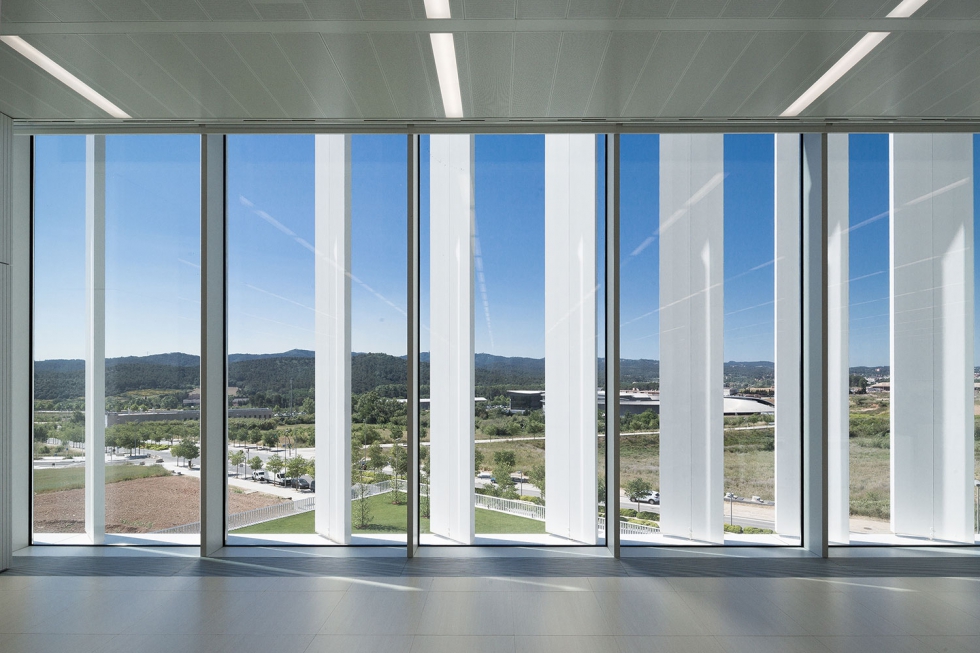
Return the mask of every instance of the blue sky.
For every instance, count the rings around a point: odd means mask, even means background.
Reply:
[[[192,136],[110,136],[107,140],[107,356],[199,350],[199,138]],[[228,147],[229,338],[231,351],[256,353],[313,348],[313,137],[307,135],[229,136]],[[477,351],[514,356],[543,356],[544,338],[544,136],[476,136],[476,221],[483,280],[476,279],[474,319]],[[405,224],[406,144],[403,136],[363,135],[352,137],[352,346],[355,351],[405,352]],[[773,139],[771,135],[729,135],[725,137],[725,360],[773,360]],[[44,136],[36,139],[35,357],[39,359],[84,357],[84,136]],[[888,141],[885,135],[850,136],[850,235],[851,365],[888,364]],[[651,239],[659,223],[659,138],[655,135],[624,135],[621,140],[622,357],[659,358],[659,249]],[[421,138],[422,322],[428,322],[428,138]]]

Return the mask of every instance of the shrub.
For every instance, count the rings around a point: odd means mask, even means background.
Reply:
[[[739,525],[724,524],[724,532],[728,533],[739,534],[743,534],[743,527]]]
[[[645,511],[639,511],[636,516],[641,519],[655,521],[659,521],[660,515],[657,513]]]
[[[637,517],[637,511],[633,509],[620,509],[620,515],[624,517]]]

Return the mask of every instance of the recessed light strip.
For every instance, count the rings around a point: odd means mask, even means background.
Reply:
[[[902,0],[892,11],[887,14],[887,18],[908,18],[924,5],[929,0]]]
[[[123,119],[130,119],[131,116],[47,56],[18,36],[6,35],[8,36],[0,36],[1,41],[86,99],[113,117]]]
[[[449,0],[424,0],[426,16],[429,19],[447,19],[451,18],[451,13]]]
[[[463,112],[453,33],[431,33],[430,37],[446,118],[463,118]]]
[[[797,116],[838,81],[888,36],[891,32],[869,32],[857,43],[789,107],[780,115],[784,117],[793,117]]]

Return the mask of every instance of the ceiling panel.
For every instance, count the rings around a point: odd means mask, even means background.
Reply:
[[[292,2],[278,2],[276,1],[264,2],[252,0],[253,7],[262,19],[269,20],[309,20],[311,16],[305,5],[299,0]]]
[[[500,19],[515,18],[516,12],[517,0],[463,0],[463,18],[470,19]]]
[[[515,70],[511,108],[511,117],[534,117],[547,115],[549,102],[553,88],[562,34],[553,32],[543,33],[519,33],[515,35],[514,52],[514,66]]]
[[[980,71],[977,67],[977,55],[980,50],[980,34],[951,34],[938,45],[934,50],[913,63],[893,82],[897,88],[892,94],[892,99],[884,109],[891,114],[920,116],[931,114],[936,103],[959,92],[961,88],[974,80]]]
[[[208,16],[199,3],[195,0],[143,0],[146,5],[152,10],[152,12],[162,20],[172,21],[204,21],[208,20]]]
[[[566,18],[568,12],[569,0],[518,0],[517,9],[517,18],[540,19],[562,19]]]
[[[756,34],[747,48],[700,107],[699,114],[708,117],[715,117],[735,115],[735,110],[749,99],[777,65],[801,40],[805,34],[801,32],[762,32]]]
[[[974,18],[980,16],[980,3],[976,0],[931,0],[928,4],[921,9],[916,15],[936,19],[961,19]]]
[[[722,16],[728,18],[765,18],[770,16],[779,4],[781,0],[732,0],[725,9]]]
[[[969,57],[970,70],[974,75],[974,79],[966,83],[951,93],[937,99],[926,107],[923,113],[929,116],[952,116],[975,117],[980,115],[980,55],[974,54]]]
[[[669,14],[669,18],[715,18],[720,16],[728,4],[729,0],[681,0],[675,3]]]
[[[824,17],[829,18],[860,18],[883,17],[898,4],[898,0],[836,0],[832,6],[825,12]]]
[[[152,21],[159,19],[150,9],[147,5],[138,0],[91,0],[95,6],[99,9],[112,21]]]
[[[198,99],[176,81],[172,75],[142,49],[140,35],[118,34],[94,34],[82,36],[86,43],[99,52],[108,60],[114,62],[118,68],[163,103],[171,115],[184,118],[191,117],[214,117]]]
[[[614,18],[618,16],[622,7],[624,0],[570,0],[568,10],[568,16],[570,19],[593,18]]]
[[[596,77],[609,39],[606,33],[583,33],[567,32],[562,35],[562,39],[554,84],[549,105],[548,115],[554,117],[584,117],[595,82]]]
[[[287,33],[275,35],[276,41],[322,112],[326,118],[359,118],[365,115],[350,93],[344,79],[327,49],[320,34],[308,33]]]
[[[680,78],[674,91],[668,99],[660,115],[673,117],[678,116],[693,116],[700,115],[700,110],[705,101],[715,89],[737,60],[746,50],[754,36],[752,32],[711,32],[707,37],[688,67]]]
[[[174,113],[155,97],[154,93],[142,87],[113,62],[89,44],[82,36],[71,34],[30,35],[24,39],[49,56],[98,92],[131,115],[143,117],[175,117]]]
[[[365,20],[410,20],[414,18],[414,14],[410,0],[358,0],[358,4],[360,8],[361,14]]]
[[[673,6],[674,0],[624,0],[620,15],[621,18],[666,18]]]
[[[735,108],[732,115],[741,116],[778,116],[837,61],[861,36],[850,32],[808,32],[773,69],[741,106]]]
[[[102,22],[107,20],[106,16],[88,0],[39,0],[45,7],[61,21],[66,22]],[[3,7],[5,11],[7,6],[16,4],[10,0],[3,0]]]
[[[15,22],[56,22],[60,19],[37,0],[17,0],[13,2],[7,0],[0,3],[0,20]]]
[[[285,116],[300,118],[311,118],[324,117],[306,86],[292,67],[273,36],[269,34],[230,34],[225,37],[256,78],[261,81],[264,89],[273,97]]]
[[[423,118],[435,117],[436,100],[441,105],[441,98],[432,64],[431,49],[427,35],[421,34],[406,34],[376,33],[371,35],[371,39],[379,56],[379,60],[393,100],[396,113],[401,116]]]
[[[466,38],[469,60],[470,83],[474,114],[479,116],[494,117],[506,117],[510,115],[512,78],[514,73],[514,42],[513,33],[492,33],[477,32],[468,34]]]
[[[390,93],[371,41],[366,34],[324,34],[324,41],[351,94],[355,100],[365,118],[391,118],[397,115]]]
[[[916,65],[917,59],[925,62],[930,68],[940,63],[947,49],[940,46],[950,35],[931,32],[917,32],[905,34],[894,34],[889,37],[832,88],[810,106],[806,113],[816,112],[831,115],[845,115],[861,107],[874,108],[876,112],[885,110],[897,99],[890,96],[898,89],[896,82],[916,70],[921,72],[922,66]],[[920,77],[921,83],[925,83],[929,77]]]
[[[134,36],[142,49],[204,107],[209,115],[220,118],[229,117],[250,118],[254,117],[228,90],[224,85],[228,81],[215,78],[210,72],[174,34],[140,34]]]
[[[28,62],[5,45],[0,44],[0,89],[4,90],[0,97],[5,98],[13,111],[27,111],[27,114],[7,114],[17,118],[28,118],[36,115],[46,118],[107,118],[105,113],[32,64]]]
[[[273,118],[288,115],[284,109],[250,69],[223,35],[207,34],[182,34],[178,38],[183,44],[205,67],[214,79],[218,80],[245,110],[251,118]]]
[[[258,14],[247,0],[199,0],[202,6],[210,17],[214,20],[253,20],[258,18]]]
[[[836,0],[782,0],[773,13],[772,17],[777,18],[819,18],[834,4]]]
[[[315,20],[358,20],[361,16],[355,0],[305,0],[305,4],[310,15]]]
[[[587,110],[587,115],[596,117],[609,116],[621,116],[630,98],[659,34],[655,32],[627,32],[612,34],[595,83]]]
[[[660,115],[665,104],[707,36],[707,32],[661,32],[634,91],[623,112],[624,116],[635,117],[649,116],[654,117]]]

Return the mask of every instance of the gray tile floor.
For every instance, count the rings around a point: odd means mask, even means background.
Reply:
[[[0,575],[0,649],[5,653],[57,651],[235,652],[452,653],[743,652],[895,653],[980,650],[980,558],[975,550],[850,552],[826,561],[786,554],[656,551],[632,553],[621,561],[584,551],[430,552],[412,561],[374,551],[363,556],[335,551],[228,551],[218,560],[201,560],[186,551],[60,551],[38,551],[16,557],[13,569]]]

